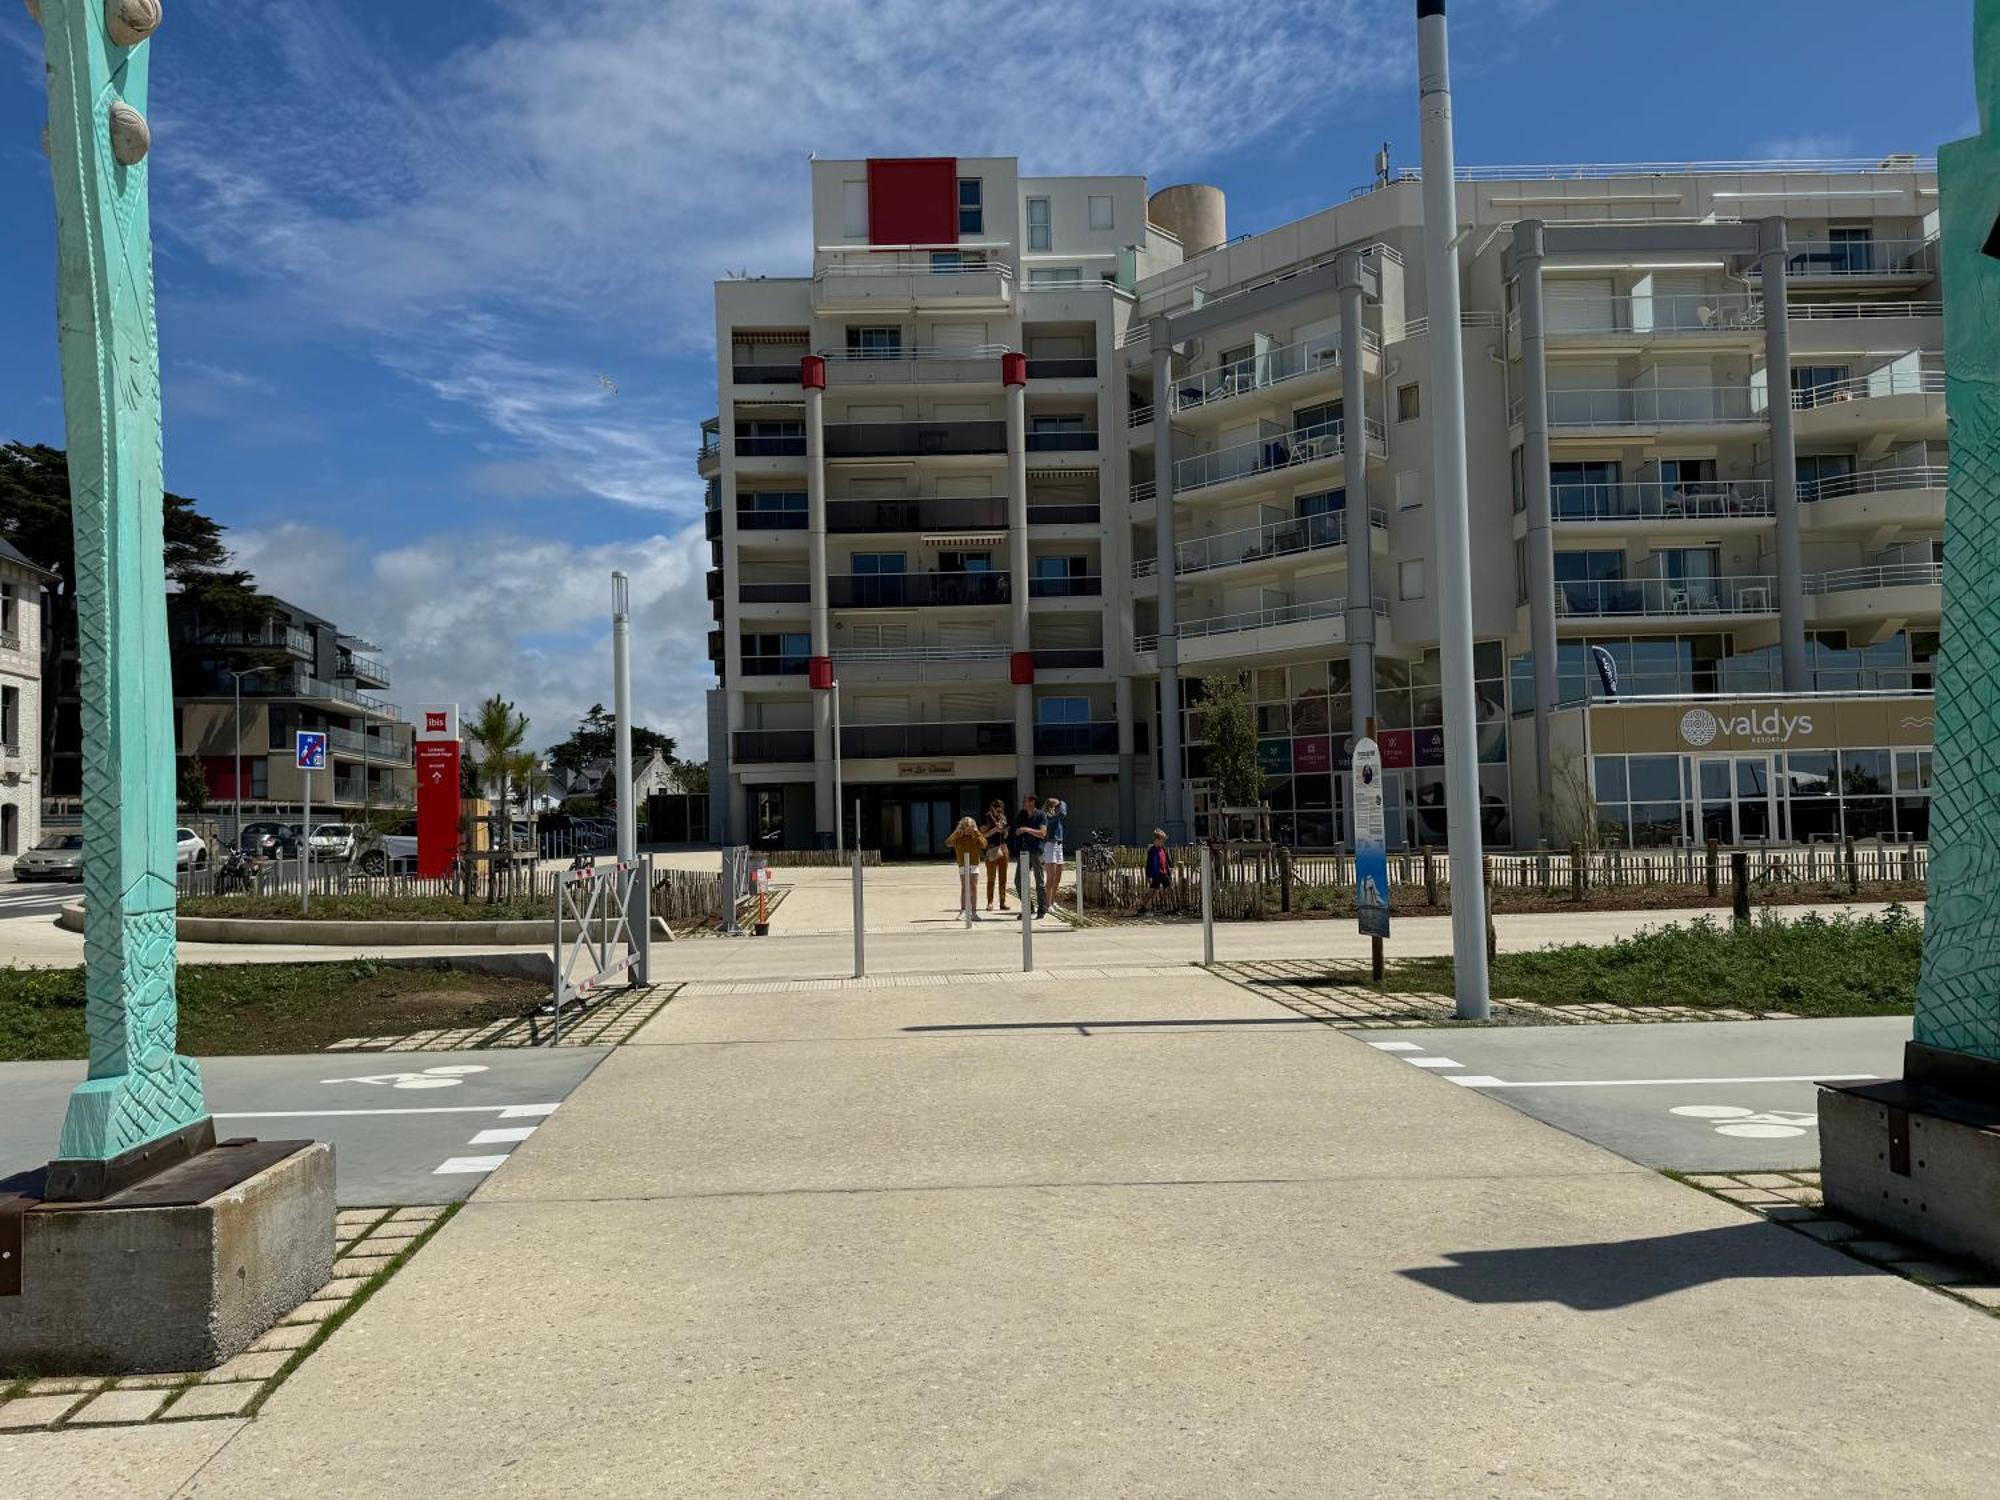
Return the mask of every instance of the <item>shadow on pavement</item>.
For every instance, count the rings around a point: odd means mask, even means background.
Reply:
[[[1881,1274],[1874,1268],[1835,1252],[1821,1253],[1802,1237],[1770,1225],[1750,1223],[1648,1239],[1448,1254],[1455,1265],[1406,1269],[1399,1274],[1467,1302],[1490,1304],[1553,1302],[1582,1312],[1621,1308],[1700,1285],[1733,1279],[1794,1278]]]
[[[1169,1027],[1198,1028],[1277,1025],[1282,1026],[1318,1025],[1314,1017],[1294,1016],[1149,1019],[1133,1019],[1109,1021],[1083,1020],[936,1024],[907,1026],[900,1029],[909,1033],[942,1033],[1057,1030],[1074,1030],[1082,1034],[1100,1030],[1165,1028]]]

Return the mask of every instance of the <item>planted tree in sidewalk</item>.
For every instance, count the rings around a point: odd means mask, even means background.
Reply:
[[[497,898],[496,884],[502,864],[511,853],[511,796],[515,783],[533,757],[523,749],[529,724],[529,719],[496,693],[483,701],[465,727],[464,734],[478,746],[476,775],[495,794],[498,813],[496,834],[489,840],[489,875],[487,891],[489,903]]]
[[[1204,736],[1208,743],[1210,773],[1219,807],[1250,809],[1262,801],[1266,777],[1257,757],[1257,733],[1247,672],[1206,679],[1201,713]]]

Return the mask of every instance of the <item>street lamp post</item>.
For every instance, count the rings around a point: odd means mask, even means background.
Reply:
[[[840,695],[840,682],[836,677],[830,684],[831,710],[831,753],[832,763],[835,849],[837,854],[843,851],[843,837],[844,833]],[[860,835],[859,816],[857,812],[857,847]]]
[[[242,770],[241,681],[244,676],[254,675],[260,668],[245,669],[227,669],[233,680],[234,718],[234,736],[233,779],[234,806],[232,836],[232,843],[241,853],[242,811]]]

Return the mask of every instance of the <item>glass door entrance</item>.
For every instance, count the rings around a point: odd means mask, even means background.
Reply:
[[[1698,757],[1695,776],[1697,836],[1704,842],[1713,840],[1725,845],[1769,842],[1782,839],[1771,756],[1765,755]]]

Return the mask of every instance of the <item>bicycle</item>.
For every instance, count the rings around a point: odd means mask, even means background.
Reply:
[[[1106,872],[1116,868],[1115,847],[1110,829],[1093,829],[1090,842],[1083,847],[1080,853],[1082,867],[1087,871]]]

